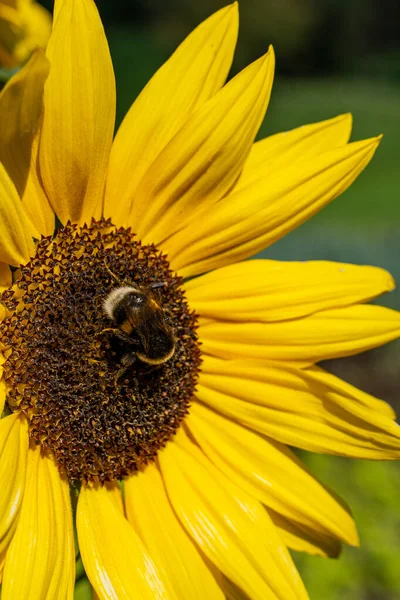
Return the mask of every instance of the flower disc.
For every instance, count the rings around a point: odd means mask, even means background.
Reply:
[[[196,331],[196,316],[189,309],[180,285],[181,281],[170,269],[167,259],[153,245],[143,246],[128,229],[116,228],[108,221],[92,222],[92,227],[68,225],[53,237],[43,238],[37,245],[36,256],[21,269],[21,276],[12,288],[4,292],[1,299],[7,310],[7,315],[0,327],[3,351],[5,356],[4,374],[8,389],[8,403],[11,410],[21,410],[29,419],[30,440],[53,453],[60,469],[66,472],[70,480],[103,482],[121,478],[137,470],[155,457],[158,451],[176,431],[188,410],[189,402],[195,387],[200,360]],[[166,362],[154,366],[137,359],[128,369],[121,369],[121,358],[132,349],[111,330],[114,325],[104,312],[103,303],[108,294],[120,284],[125,285],[130,281],[140,288],[158,283],[165,284],[157,290],[161,307],[167,309],[176,345],[174,354]]]

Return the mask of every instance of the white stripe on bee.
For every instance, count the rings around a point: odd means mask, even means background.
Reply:
[[[114,319],[114,312],[115,308],[124,297],[128,294],[132,292],[138,293],[139,292],[138,288],[127,286],[121,286],[111,291],[103,303],[103,308],[105,312],[110,319]]]

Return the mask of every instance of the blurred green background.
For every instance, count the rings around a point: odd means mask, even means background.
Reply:
[[[262,256],[287,260],[325,259],[384,266],[400,281],[400,2],[392,0],[242,0],[239,7],[241,15],[239,41],[232,74],[262,54],[273,42],[277,58],[277,72],[270,106],[259,137],[351,111],[354,118],[353,140],[384,133],[384,139],[372,163],[347,192],[318,215],[264,253]],[[361,549],[345,549],[338,561],[295,555],[296,560],[312,600],[400,600],[400,464],[349,460],[301,454],[316,475],[345,498],[352,508],[360,533]],[[226,3],[219,0],[128,0],[97,0],[98,6],[106,29],[116,72],[119,122],[142,87],[178,44],[200,21]],[[400,344],[392,344],[385,348],[350,359],[330,362],[329,368],[360,387],[388,401],[400,412]],[[77,587],[76,598],[82,600],[92,596],[84,574]],[[395,292],[382,299],[382,303],[400,309],[400,294]],[[52,3],[43,1],[49,9]]]

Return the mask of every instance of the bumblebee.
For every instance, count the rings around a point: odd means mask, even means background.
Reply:
[[[104,312],[113,323],[115,327],[103,331],[113,331],[117,337],[133,348],[122,356],[123,371],[134,364],[136,358],[150,365],[159,365],[164,363],[172,357],[175,351],[176,342],[170,322],[170,312],[162,306],[155,291],[158,288],[163,287],[165,283],[158,283],[145,287],[137,287],[133,285],[122,285],[112,290],[103,303]]]

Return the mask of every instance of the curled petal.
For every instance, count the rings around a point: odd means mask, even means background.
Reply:
[[[54,213],[48,201],[40,180],[37,165],[37,158],[40,130],[43,114],[43,95],[44,85],[49,73],[49,63],[42,50],[37,49],[27,64],[9,81],[0,94],[0,114],[6,114],[7,118],[0,120],[0,159],[17,189],[20,198],[34,230],[35,237],[52,234],[54,230]]]
[[[315,530],[324,537],[333,537],[357,546],[358,539],[354,523],[348,511],[330,495],[324,487],[317,482],[291,451],[281,444],[271,441],[232,421],[198,403],[194,403],[186,422],[190,430],[205,453],[217,468],[248,493],[275,511],[298,523],[299,527]]]
[[[341,554],[342,544],[338,538],[327,534],[320,529],[310,528],[286,517],[268,508],[268,512],[282,539],[287,547],[298,552],[303,552],[312,555],[324,557],[336,558]],[[358,546],[358,538],[354,544]]]
[[[201,401],[213,409],[279,442],[314,452],[340,455],[357,458],[395,460],[400,458],[400,427],[391,417],[391,410],[382,402],[318,368],[302,369],[259,361],[220,361],[204,356],[200,378],[196,394]]]

